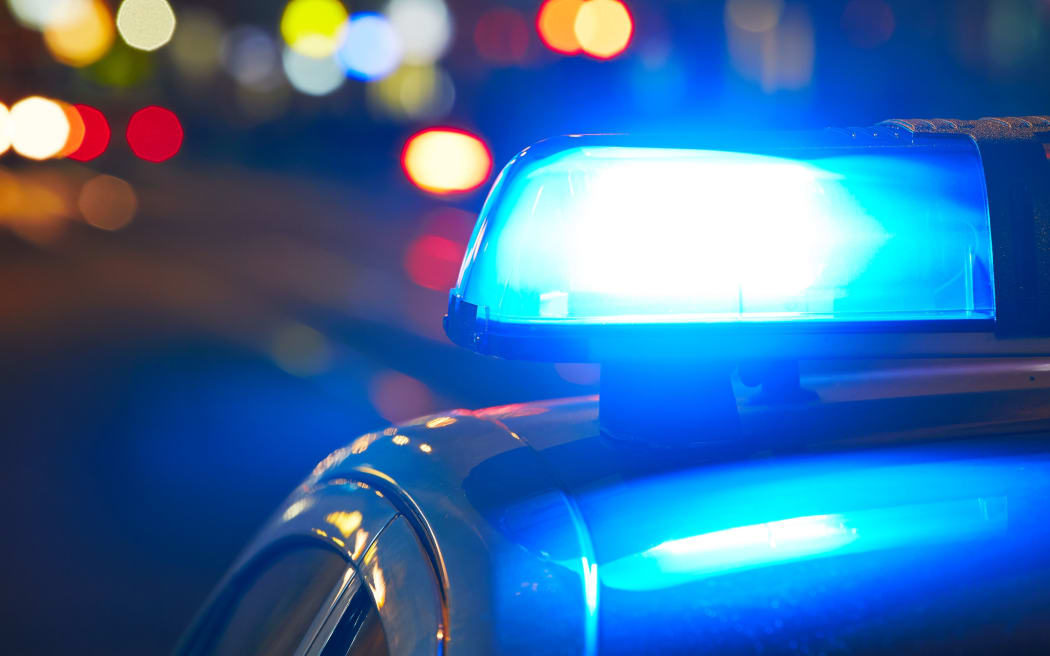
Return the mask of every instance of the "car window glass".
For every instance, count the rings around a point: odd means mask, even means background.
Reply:
[[[389,654],[385,632],[379,619],[378,612],[366,587],[362,586],[355,593],[320,656],[377,656]]]
[[[348,566],[347,562],[336,553],[327,549],[310,547],[287,550],[261,566],[259,573],[245,582],[225,608],[226,620],[205,651],[216,656],[243,654],[267,655],[290,654],[294,652],[332,592],[340,582]]]

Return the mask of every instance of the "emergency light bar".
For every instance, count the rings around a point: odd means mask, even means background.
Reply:
[[[705,139],[689,143],[656,142],[615,135],[566,137],[527,147],[500,173],[481,212],[450,301],[445,330],[454,341],[479,352],[514,358],[565,361],[602,361],[657,357],[778,358],[1019,354],[1050,353],[1050,305],[1050,164],[1043,144],[1050,140],[1050,119],[1033,117],[965,122],[893,121],[871,129]]]

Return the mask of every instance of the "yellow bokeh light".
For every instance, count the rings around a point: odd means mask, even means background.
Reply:
[[[437,119],[446,115],[453,105],[455,97],[455,90],[452,80],[446,72],[431,65],[419,66],[404,65],[392,74],[376,82],[367,85],[366,92],[370,107],[379,114],[401,120],[426,118]]]
[[[45,43],[54,58],[61,63],[77,67],[84,67],[101,59],[111,47],[115,37],[115,32],[112,17],[108,8],[102,0],[82,0],[67,3],[63,12],[44,27],[43,35]]]
[[[6,152],[11,146],[11,122],[9,109],[0,102],[0,155]]]
[[[339,37],[341,29],[348,18],[347,9],[337,0],[290,0],[281,17],[280,28],[282,36],[289,47],[296,52],[310,57],[321,58],[328,57],[334,53],[339,43]]]
[[[221,64],[221,49],[223,30],[220,20],[212,10],[202,8],[180,10],[178,29],[174,35],[169,51],[174,64],[182,74],[192,79],[198,79],[210,76],[217,72]]]
[[[625,5],[618,0],[589,0],[580,7],[574,25],[574,33],[583,51],[587,54],[600,59],[609,59],[623,52],[629,43],[633,33],[633,21]]]
[[[133,48],[145,51],[153,51],[167,44],[173,36],[176,25],[176,18],[173,10],[166,0],[124,0],[118,10],[116,20],[117,29],[125,42]]]
[[[59,153],[66,144],[70,133],[70,125],[66,114],[61,105],[52,100],[37,96],[31,96],[20,101],[13,105],[10,111],[11,139],[12,146],[17,153],[27,158],[40,160],[52,157]]]
[[[137,198],[130,184],[119,178],[108,175],[98,175],[86,182],[81,189],[77,204],[84,219],[88,224],[101,229],[111,231],[122,228],[132,220],[137,209]]]
[[[431,129],[417,134],[408,141],[402,156],[402,165],[410,180],[419,187],[430,192],[440,194],[467,191],[480,186],[488,177],[491,170],[492,160],[487,147],[476,137],[467,133],[448,129]]]
[[[276,364],[292,375],[304,377],[316,375],[325,371],[330,367],[332,359],[332,349],[325,336],[309,326],[300,323],[292,322],[280,326],[275,330],[270,346],[270,353]]]

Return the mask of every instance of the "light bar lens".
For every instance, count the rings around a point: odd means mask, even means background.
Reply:
[[[994,316],[989,217],[982,167],[976,147],[969,139],[945,139],[931,146],[814,149],[787,157],[727,151],[578,145],[542,158],[523,153],[503,171],[483,209],[454,294],[479,307],[478,318],[511,323],[704,323],[782,321],[886,321],[986,319]]]

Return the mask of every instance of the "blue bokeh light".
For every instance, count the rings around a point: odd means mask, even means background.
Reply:
[[[369,12],[363,12],[354,15],[349,19],[343,29],[336,55],[347,76],[363,80],[377,80],[389,75],[399,66],[402,56],[402,46],[394,28],[384,16]]]

